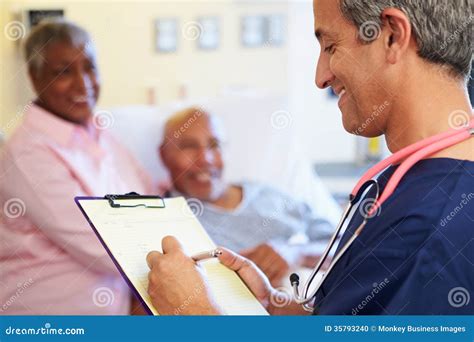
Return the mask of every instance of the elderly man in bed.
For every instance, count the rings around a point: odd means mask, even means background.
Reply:
[[[300,243],[305,240],[311,242],[320,242],[329,238],[333,230],[331,224],[324,219],[316,216],[307,204],[300,202],[273,188],[258,183],[244,182],[237,184],[227,184],[223,178],[224,163],[222,145],[224,134],[217,118],[199,108],[192,107],[177,113],[170,118],[165,125],[163,139],[159,149],[160,156],[170,175],[171,182],[167,196],[185,196],[196,215],[216,244],[230,248],[254,261],[264,272],[274,285],[281,285],[290,268],[304,265],[306,259],[304,251],[308,248],[308,243]]]

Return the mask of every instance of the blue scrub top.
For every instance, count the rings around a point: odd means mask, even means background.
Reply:
[[[370,219],[362,232],[331,272],[316,297],[314,314],[372,315],[376,314],[399,315],[409,315],[474,314],[474,162],[443,158],[423,160],[414,165],[404,177],[393,194],[385,201],[378,215]],[[364,219],[357,209],[338,247],[344,244]],[[378,177],[382,190],[397,167],[391,167]]]

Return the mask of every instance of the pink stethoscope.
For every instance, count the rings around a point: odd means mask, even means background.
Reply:
[[[308,304],[314,298],[330,272],[360,234],[366,225],[368,220],[376,215],[381,206],[392,194],[403,177],[415,163],[435,153],[457,144],[474,136],[474,118],[471,121],[465,125],[428,138],[406,147],[375,165],[364,174],[352,191],[349,197],[349,202],[344,211],[336,230],[318,263],[306,281],[303,290],[303,297],[299,293],[299,276],[295,273],[291,274],[290,281],[293,288],[293,293],[296,303],[303,305],[303,308],[308,311],[313,311],[314,308]],[[310,294],[308,295],[311,284],[325,262],[337,238],[349,215],[356,204],[359,203],[364,193],[372,186],[375,186],[376,192],[374,201],[372,199],[369,208],[362,208],[364,220],[349,239],[333,258],[328,267]],[[379,197],[379,183],[373,178],[388,167],[397,163],[401,163],[390,178],[381,195]]]

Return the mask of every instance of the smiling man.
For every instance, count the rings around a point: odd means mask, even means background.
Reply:
[[[472,119],[472,109],[468,98],[466,82],[470,71],[473,50],[472,27],[474,6],[470,0],[314,0],[315,33],[321,47],[316,74],[316,83],[319,88],[331,87],[338,95],[344,128],[349,132],[357,132],[366,137],[384,136],[392,153],[422,140],[453,129],[464,130]],[[474,287],[474,140],[467,135],[467,139],[425,157],[410,168],[392,194],[383,204],[380,211],[368,220],[363,231],[335,265],[312,302],[314,314],[474,314],[474,302],[467,300],[460,305],[456,300],[460,293],[472,298]],[[152,252],[147,256],[150,267],[149,292],[158,311],[163,314],[170,313],[185,300],[196,286],[206,287],[206,278],[201,269],[183,251],[178,241],[171,236],[163,240],[163,253]],[[225,249],[219,260],[238,274],[271,314],[307,313],[294,302],[284,307],[273,307],[271,297],[279,294],[251,261]],[[207,290],[186,309],[186,314],[225,314],[216,304],[211,291]],[[340,242],[339,249],[351,238],[364,219],[362,210],[356,210]],[[392,165],[377,176],[381,192],[399,165]],[[386,103],[386,109],[374,116],[372,108]],[[447,225],[440,222],[448,215],[451,219]],[[371,189],[368,200],[374,195]]]
[[[225,161],[224,130],[217,116],[212,115],[202,108],[190,107],[176,113],[168,119],[164,129],[163,140],[160,146],[160,156],[171,177],[170,196],[185,196],[192,203],[199,200],[198,219],[216,244],[232,249],[256,263],[268,277],[274,286],[281,286],[291,268],[305,266],[305,259],[312,259],[304,252],[318,244],[325,243],[331,236],[334,227],[323,217],[318,215],[306,204],[270,186],[256,182],[228,183],[224,177]]]

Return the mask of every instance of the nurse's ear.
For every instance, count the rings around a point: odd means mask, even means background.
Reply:
[[[417,49],[417,44],[414,35],[413,35],[410,21],[406,14],[401,10],[394,8],[388,8],[383,11],[381,16],[383,28],[382,36],[387,62],[391,64],[395,64],[398,62],[412,50],[416,53]]]

